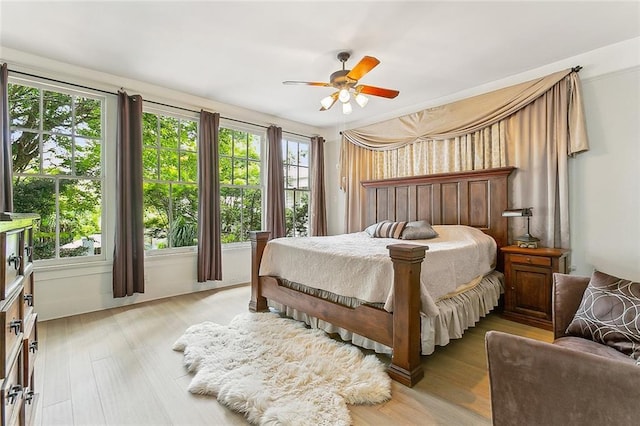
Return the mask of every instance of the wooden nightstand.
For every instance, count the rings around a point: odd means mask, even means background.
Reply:
[[[520,248],[516,246],[508,246],[501,249],[504,254],[505,282],[505,299],[503,316],[509,319],[552,331],[552,276],[553,272],[568,273],[567,258],[570,250],[550,248]]]

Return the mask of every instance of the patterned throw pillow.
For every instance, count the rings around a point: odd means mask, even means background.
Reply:
[[[640,362],[640,283],[614,277],[595,270],[583,296],[581,303],[572,321],[566,330],[567,334],[584,338],[610,346]]]
[[[398,222],[384,221],[376,224],[375,228],[373,232],[372,237],[377,238],[394,238],[398,239],[400,238],[405,227],[407,222]]]

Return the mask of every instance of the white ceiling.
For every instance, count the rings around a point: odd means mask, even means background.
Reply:
[[[420,106],[432,100],[529,70],[614,43],[640,36],[640,5],[639,1],[619,2],[482,2],[385,2],[371,1],[337,2],[321,1],[257,2],[235,1],[139,1],[41,2],[0,0],[0,45],[91,69],[146,82],[318,127],[326,127],[358,121]],[[360,83],[400,90],[400,95],[392,100],[372,97],[364,110],[355,105],[352,115],[344,117],[338,104],[327,112],[320,112],[319,100],[333,92],[331,88],[282,85],[283,80],[328,81],[329,75],[341,67],[335,55],[344,49],[353,52],[346,68],[352,67],[364,55],[376,56],[382,62],[362,79]]]

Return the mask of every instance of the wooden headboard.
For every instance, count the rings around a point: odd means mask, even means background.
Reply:
[[[508,241],[507,218],[501,215],[508,207],[508,194],[507,179],[514,167],[491,169],[398,178],[361,182],[366,191],[367,213],[367,224],[372,224],[383,220],[404,221],[426,220],[433,225],[466,225],[478,228],[495,239],[499,247],[506,246]]]

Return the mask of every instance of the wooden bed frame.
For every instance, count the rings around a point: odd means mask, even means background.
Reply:
[[[251,289],[250,311],[268,311],[267,299],[273,300],[393,348],[393,353],[388,372],[391,378],[407,386],[414,386],[424,375],[421,363],[420,323],[420,271],[427,247],[402,243],[387,246],[394,266],[394,303],[392,312],[366,305],[352,308],[299,292],[281,285],[279,277],[258,275],[264,249],[269,239],[269,231],[251,232],[252,254]],[[507,178],[514,168],[505,168],[361,182],[366,191],[368,225],[384,220],[401,221],[426,220],[435,225],[455,224],[475,227],[492,236],[500,247],[507,245],[507,220],[500,215],[507,207]]]

